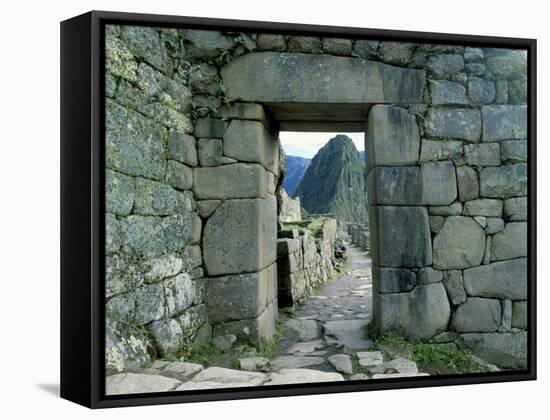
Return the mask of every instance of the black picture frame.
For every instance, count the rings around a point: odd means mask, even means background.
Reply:
[[[300,395],[487,383],[532,380],[536,379],[536,86],[536,39],[510,38],[341,27],[126,13],[93,11],[61,22],[61,397],[91,408],[97,408]],[[104,209],[104,27],[106,23],[133,24],[233,31],[259,31],[275,33],[340,36],[383,40],[453,44],[465,44],[473,46],[524,49],[528,51],[528,212],[529,216],[528,243],[528,369],[521,371],[348,382],[226,389],[114,396],[105,396],[104,373]]]

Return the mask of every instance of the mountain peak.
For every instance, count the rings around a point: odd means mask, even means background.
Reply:
[[[328,141],[313,158],[303,177],[296,191],[296,196],[300,197],[302,205],[309,213],[333,213],[339,221],[366,221],[366,193],[364,175],[364,165],[352,140],[347,135],[337,135]]]

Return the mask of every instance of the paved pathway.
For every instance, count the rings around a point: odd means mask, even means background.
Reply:
[[[284,337],[277,343],[278,357],[272,360],[251,354],[245,355],[239,360],[240,370],[217,367],[206,367],[195,363],[156,361],[151,368],[116,374],[107,378],[107,394],[122,394],[140,392],[181,391],[188,390],[338,381],[349,380],[359,380],[426,375],[418,372],[416,364],[407,358],[385,354],[378,351],[367,351],[371,343],[367,336],[367,326],[372,318],[372,291],[371,260],[368,254],[348,244],[348,266],[345,273],[321,286],[315,295],[310,297],[305,303],[297,307],[291,317],[283,321],[286,325]],[[235,337],[226,337],[230,341]]]

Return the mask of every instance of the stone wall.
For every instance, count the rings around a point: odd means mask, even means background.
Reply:
[[[283,223],[287,222],[302,221],[300,200],[299,197],[293,198],[289,197],[284,188],[280,188],[277,192],[277,197],[279,205],[279,212],[278,217],[279,221]]]
[[[106,36],[106,301],[108,324],[108,359],[115,365],[144,362],[153,353],[180,352],[226,331],[255,342],[272,337],[276,318],[277,208],[275,194],[280,182],[278,124],[282,105],[294,104],[292,111],[305,119],[337,115],[353,125],[370,105],[367,124],[371,250],[374,263],[374,297],[375,319],[380,331],[397,330],[409,337],[442,340],[455,339],[504,366],[524,366],[526,341],[527,256],[527,105],[526,53],[522,51],[342,39],[124,26],[108,26]]]
[[[312,220],[304,221],[299,228],[294,224],[282,224],[283,230],[279,232],[279,238],[277,242],[278,296],[279,306],[292,306],[303,301],[313,290],[317,286],[327,281],[330,277],[334,268],[337,224],[334,218],[319,218]]]
[[[346,232],[349,236],[350,242],[368,252],[370,251],[370,231],[368,223],[346,223]]]

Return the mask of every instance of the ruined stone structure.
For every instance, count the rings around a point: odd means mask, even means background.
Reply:
[[[285,222],[302,221],[301,210],[300,201],[299,197],[293,198],[289,197],[284,188],[280,188],[278,191],[277,198],[279,206],[278,217],[279,222]]]
[[[346,229],[349,236],[350,242],[355,245],[366,251],[370,251],[370,231],[368,223],[349,223],[346,225]]]
[[[292,306],[303,301],[315,287],[327,281],[330,277],[334,267],[337,223],[334,218],[319,218],[312,221],[306,221],[301,228],[295,228],[293,223],[290,229],[283,225],[283,230],[278,233],[280,237],[277,242],[278,292],[278,302],[280,306]]]
[[[106,254],[107,362],[111,369],[143,363],[155,353],[180,353],[227,332],[256,343],[273,336],[277,314],[277,207],[275,194],[280,185],[278,130],[330,131],[363,130],[367,132],[369,210],[374,283],[374,320],[380,332],[396,330],[412,339],[458,340],[486,358],[508,367],[525,367],[527,314],[527,158],[526,53],[521,51],[340,39],[124,26],[108,26],[106,36]]]

